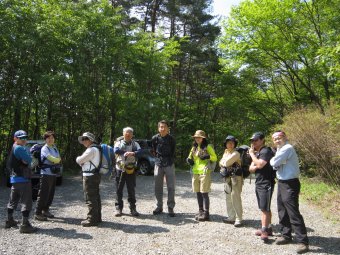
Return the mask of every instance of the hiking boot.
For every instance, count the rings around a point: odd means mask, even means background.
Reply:
[[[98,226],[98,222],[94,222],[90,221],[87,219],[83,221],[82,220],[81,225],[84,227]]]
[[[19,229],[20,233],[33,233],[37,231],[37,228],[34,227],[28,222],[21,224]]]
[[[158,215],[162,213],[163,211],[163,209],[158,207],[153,211],[153,215]]]
[[[48,218],[52,218],[56,217],[52,214],[47,210],[48,211],[44,211],[43,210],[42,215]]]
[[[17,227],[18,222],[16,221],[12,218],[11,218],[5,222],[5,226],[6,230],[8,228],[14,227]]]
[[[168,213],[169,217],[175,217],[175,214],[173,208],[168,208]]]
[[[42,214],[35,214],[35,215],[34,219],[40,221],[47,221],[48,220],[47,217]]]
[[[267,228],[268,237],[269,236],[273,236],[273,231],[271,227]],[[263,230],[259,229],[255,231],[255,235],[257,236],[261,236],[262,231]]]
[[[209,212],[205,211],[199,216],[198,217],[198,221],[209,221],[210,219],[210,217]]]
[[[137,217],[140,215],[136,209],[134,208],[130,210],[131,215]]]
[[[299,255],[300,254],[305,253],[309,251],[309,246],[307,244],[301,243],[297,245],[299,246],[298,247],[296,251]]]
[[[266,230],[262,230],[261,232],[261,236],[260,237],[262,241],[267,242],[268,242],[269,238],[268,240],[268,232]]]
[[[235,220],[232,220],[227,217],[225,218],[223,218],[222,221],[227,224],[235,224]]]
[[[234,227],[241,227],[243,224],[241,220],[236,220],[234,224]]]
[[[122,210],[123,209],[117,209],[115,215],[115,217],[121,217],[123,215]]]
[[[284,245],[292,242],[292,239],[290,238],[286,238],[282,236],[278,238],[277,238],[275,242],[277,245]]]
[[[203,214],[205,212],[203,210],[199,210],[199,211],[195,216],[195,220],[199,221],[198,220],[199,216]]]

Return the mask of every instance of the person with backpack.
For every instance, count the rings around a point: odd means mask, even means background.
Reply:
[[[235,227],[239,227],[242,226],[242,218],[243,212],[241,195],[243,184],[243,174],[241,166],[241,162],[240,153],[236,149],[238,142],[236,138],[232,135],[228,135],[225,140],[224,145],[225,150],[221,160],[220,160],[219,164],[221,168],[220,172],[225,181],[225,187],[226,199],[227,211],[228,217],[223,219],[223,222],[229,224],[234,224]]]
[[[153,136],[151,141],[152,145],[152,149],[155,156],[156,157],[155,162],[154,174],[155,186],[155,194],[157,202],[157,206],[153,213],[155,215],[161,214],[163,211],[163,193],[164,177],[165,175],[168,193],[168,199],[167,203],[168,209],[168,215],[171,217],[175,217],[174,209],[175,205],[175,168],[174,163],[176,142],[174,137],[169,134],[169,125],[167,121],[163,120],[158,123],[158,128],[159,134]]]
[[[276,241],[277,246],[291,243],[292,239],[292,233],[294,231],[298,245],[297,253],[300,254],[307,252],[309,249],[309,241],[307,236],[307,232],[303,217],[299,210],[299,194],[301,185],[299,179],[300,172],[298,156],[293,146],[289,143],[285,132],[280,130],[275,132],[272,136],[273,141],[278,150],[275,155],[269,162],[276,171],[276,175],[278,179],[277,204],[278,210],[279,222],[281,226],[281,236]]]
[[[8,158],[6,167],[10,174],[10,179],[11,187],[10,198],[7,207],[8,220],[5,223],[5,228],[17,227],[18,222],[14,220],[13,215],[14,211],[17,207],[19,202],[21,203],[22,223],[19,229],[20,233],[33,233],[38,230],[30,224],[29,219],[29,215],[32,208],[32,196],[31,171],[30,166],[32,159],[25,146],[27,142],[28,134],[23,130],[19,130],[14,133],[14,143],[12,149]]]
[[[136,168],[138,152],[141,149],[139,144],[133,140],[133,129],[130,127],[125,127],[123,130],[123,137],[116,142],[114,146],[114,152],[117,156],[116,163],[116,200],[115,204],[116,208],[116,212],[115,216],[118,217],[122,216],[123,204],[123,190],[126,182],[128,194],[128,201],[130,205],[130,212],[132,216],[140,216],[136,208],[135,188],[136,186]]]
[[[249,154],[252,159],[252,162],[249,168],[250,173],[255,173],[256,182],[255,180],[255,190],[259,209],[261,210],[261,223],[262,227],[254,233],[259,237],[265,242],[269,241],[268,236],[272,236],[273,234],[271,223],[272,216],[270,207],[271,205],[271,200],[274,189],[275,181],[275,176],[272,167],[269,162],[274,155],[272,149],[265,145],[265,135],[261,132],[255,132],[250,139],[251,142],[251,146],[249,150]]]
[[[54,198],[56,183],[56,175],[60,170],[61,157],[57,148],[55,145],[55,133],[52,131],[46,131],[43,137],[45,141],[45,145],[41,149],[39,157],[40,157],[40,163],[38,166],[40,169],[40,174],[41,174],[35,216],[35,219],[41,221],[45,221],[49,218],[54,218],[54,216],[49,210]]]
[[[199,221],[206,221],[210,220],[209,209],[210,206],[209,193],[211,190],[211,173],[214,169],[211,168],[211,163],[217,161],[217,157],[212,145],[208,144],[207,138],[205,132],[202,130],[197,130],[193,136],[194,140],[193,145],[191,149],[188,157],[186,161],[192,168],[192,186],[193,190],[196,194],[198,203],[199,210],[198,214],[195,215],[195,219]]]
[[[78,139],[79,143],[83,145],[86,149],[84,153],[76,158],[76,162],[82,167],[83,183],[83,188],[85,201],[88,208],[87,219],[82,221],[81,224],[83,227],[87,227],[96,226],[102,222],[101,209],[101,201],[99,187],[101,179],[99,172],[100,165],[101,161],[101,153],[98,145],[94,135],[90,132],[86,132],[79,136]]]

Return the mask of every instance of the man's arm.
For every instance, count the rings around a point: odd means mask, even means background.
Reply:
[[[20,146],[16,146],[13,153],[14,153],[14,155],[17,159],[22,161],[22,163],[29,165],[31,164],[32,160],[31,156],[30,156],[25,148],[26,147]]]
[[[291,148],[293,147],[284,147],[282,148],[276,152],[276,155],[270,160],[270,164],[274,167],[277,168],[286,163],[289,158],[291,154]]]
[[[93,158],[94,154],[95,153],[94,148],[87,148],[85,152],[80,156],[79,155],[76,159],[76,161],[80,166],[89,161]]]

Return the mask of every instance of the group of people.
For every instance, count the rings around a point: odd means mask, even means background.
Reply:
[[[276,241],[277,245],[289,244],[292,240],[292,232],[294,231],[298,243],[297,254],[306,253],[309,249],[309,242],[305,225],[304,220],[299,210],[299,200],[300,186],[299,177],[300,173],[297,153],[291,144],[289,144],[286,134],[282,131],[277,131],[272,135],[272,139],[275,149],[265,145],[265,135],[261,132],[257,132],[252,135],[250,139],[251,146],[248,152],[251,162],[249,169],[250,172],[255,174],[256,179],[255,186],[255,191],[259,209],[261,210],[261,228],[254,232],[258,236],[265,242],[269,241],[269,236],[273,236],[273,232],[271,222],[272,218],[271,205],[271,201],[275,184],[275,178],[278,178],[278,184],[277,201],[279,221],[281,228],[281,235]],[[211,172],[214,170],[217,159],[213,146],[208,143],[206,133],[202,130],[197,130],[193,136],[194,141],[188,157],[186,160],[191,167],[192,177],[192,190],[196,193],[199,211],[195,216],[195,220],[202,221],[209,220],[209,194],[211,187]],[[228,224],[232,224],[236,227],[242,227],[243,212],[241,195],[243,184],[243,176],[244,172],[242,168],[241,155],[236,149],[238,141],[234,136],[228,135],[222,145],[225,149],[221,160],[219,161],[220,171],[225,181],[226,204],[228,216],[222,220]]]
[[[281,236],[276,240],[276,244],[281,245],[291,243],[293,230],[299,246],[297,252],[302,253],[309,251],[307,233],[303,218],[299,210],[300,174],[298,158],[294,148],[288,142],[286,134],[282,131],[277,131],[272,136],[276,151],[265,145],[265,135],[261,132],[254,133],[250,139],[251,146],[248,152],[251,159],[249,170],[256,175],[255,190],[258,206],[261,211],[261,228],[254,233],[266,242],[273,233],[271,222],[272,216],[270,208],[276,177],[278,181],[277,203],[279,220],[281,228]],[[14,144],[8,160],[8,166],[11,171],[11,179],[12,187],[8,207],[8,217],[5,228],[17,226],[18,222],[13,219],[13,212],[17,206],[19,201],[23,204],[22,209],[23,220],[20,229],[20,233],[32,233],[37,230],[28,221],[30,211],[32,207],[30,173],[31,158],[24,147],[27,139],[27,132],[20,130],[14,133]],[[158,134],[152,137],[151,143],[155,158],[154,178],[155,186],[156,207],[153,211],[154,216],[163,213],[163,187],[165,178],[168,192],[167,207],[169,217],[175,217],[175,169],[174,165],[176,141],[174,137],[169,134],[169,126],[167,121],[163,120],[158,123]],[[205,221],[210,220],[209,211],[210,202],[209,195],[211,188],[211,173],[215,168],[217,161],[217,156],[212,145],[208,143],[207,136],[203,130],[197,130],[193,136],[193,144],[186,161],[190,165],[192,177],[192,190],[196,193],[199,211],[194,218],[199,221]],[[136,161],[141,148],[139,144],[133,139],[133,130],[130,126],[123,129],[123,136],[115,142],[113,149],[115,155],[116,187],[116,218],[123,215],[123,189],[126,182],[130,213],[134,216],[139,216],[136,206],[135,188],[136,184]],[[86,219],[80,224],[85,227],[96,226],[102,221],[101,208],[101,201],[99,189],[101,178],[98,168],[101,162],[101,152],[95,136],[89,132],[85,132],[77,139],[86,149],[82,155],[76,158],[76,162],[82,167],[84,197],[88,210]],[[243,173],[240,153],[236,149],[238,142],[234,136],[228,135],[223,143],[225,150],[219,164],[221,173],[224,177],[226,198],[227,216],[222,221],[240,228],[243,224],[243,213],[241,196],[243,184]],[[54,165],[60,163],[60,155],[54,144],[55,134],[49,130],[43,135],[46,142],[42,150],[41,156],[46,165],[41,171],[40,189],[38,195],[35,219],[40,220],[45,220],[55,217],[48,211],[53,199],[55,187],[55,175],[52,170]]]
[[[11,192],[9,202],[7,206],[7,213],[8,217],[5,223],[5,228],[17,227],[18,221],[14,220],[13,214],[19,203],[21,203],[22,223],[19,228],[21,233],[32,233],[36,232],[37,228],[33,227],[29,221],[29,215],[32,208],[32,187],[31,178],[32,172],[31,167],[32,157],[25,147],[28,137],[27,133],[23,130],[19,130],[14,133],[14,143],[8,158],[6,167],[10,173]],[[49,209],[53,201],[56,183],[56,174],[55,169],[59,169],[61,158],[59,152],[54,143],[55,141],[55,134],[51,131],[47,131],[43,136],[46,144],[41,149],[39,155],[41,164],[40,171],[40,178],[39,189],[36,207],[35,219],[45,221],[49,218],[53,218],[55,216],[50,213]]]

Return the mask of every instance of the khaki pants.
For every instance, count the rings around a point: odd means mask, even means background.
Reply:
[[[242,221],[242,213],[243,215],[242,202],[241,195],[243,184],[243,177],[241,176],[235,176],[231,177],[227,177],[225,180],[226,204],[227,208],[228,218],[231,220],[237,220]]]
[[[193,192],[209,193],[211,190],[211,174],[209,173],[205,174],[207,175],[199,174],[193,174],[192,179],[192,184]]]

